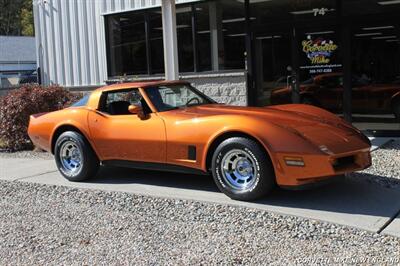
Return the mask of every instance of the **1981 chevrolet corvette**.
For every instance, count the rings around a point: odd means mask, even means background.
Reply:
[[[335,176],[369,167],[371,163],[369,140],[359,131],[338,117],[322,109],[308,105],[283,105],[263,108],[230,106],[222,104],[218,104],[184,81],[167,82],[128,83],[112,85],[96,90],[69,108],[49,113],[31,115],[28,132],[31,139],[35,145],[53,153],[59,170],[64,177],[71,181],[82,181],[96,175],[100,164],[147,169],[207,174],[211,172],[219,189],[231,198],[241,200],[254,200],[267,194],[276,185],[289,188],[296,188],[330,179]]]

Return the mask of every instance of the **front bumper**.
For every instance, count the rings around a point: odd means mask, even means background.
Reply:
[[[330,179],[333,177],[365,169],[371,166],[371,161],[370,148],[338,154],[326,155],[315,155],[293,154],[278,153],[275,159],[275,171],[277,184],[283,187],[287,187],[302,186],[313,183],[321,182],[325,180]],[[304,161],[304,166],[299,166],[287,165],[286,158],[300,158]]]

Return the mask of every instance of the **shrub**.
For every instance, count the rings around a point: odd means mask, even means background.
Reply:
[[[10,151],[15,151],[28,149],[32,149],[33,145],[30,140],[27,134],[27,130],[29,122],[30,115],[33,114],[58,110],[68,106],[82,96],[79,94],[72,93],[58,86],[43,87],[36,84],[27,84],[18,89],[11,90],[7,95],[0,97],[0,139],[3,143],[4,148]]]

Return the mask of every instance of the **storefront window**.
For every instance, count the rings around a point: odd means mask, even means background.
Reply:
[[[362,3],[358,0],[350,0],[344,2],[344,14],[352,19],[351,32],[351,57],[352,93],[351,98],[352,114],[354,125],[361,129],[378,130],[400,130],[400,23],[398,19],[398,15],[400,11],[400,3],[397,1],[372,1],[370,0],[362,1],[363,8],[355,8]]]
[[[198,71],[208,71],[212,70],[211,59],[211,49],[210,26],[209,3],[204,3],[200,4],[195,4],[195,21],[196,25],[195,25],[197,33],[196,32],[197,46],[197,53],[198,67]]]
[[[222,9],[222,23],[221,28],[223,36],[223,48],[222,53],[220,49],[220,56],[223,61],[223,69],[227,70],[232,69],[245,69],[245,38],[246,34],[245,21],[244,4],[240,2],[227,0],[219,1],[220,6],[218,7]]]
[[[177,34],[178,44],[178,48],[179,68],[180,72],[194,72],[193,46],[192,23],[192,6],[186,6],[184,7],[177,8],[176,12]]]
[[[149,24],[149,38],[150,44],[151,69],[149,72],[152,74],[160,74],[164,73],[164,58],[163,41],[162,22],[162,18],[160,10],[153,10],[148,12]]]
[[[255,44],[255,52],[258,99],[258,105],[283,104],[297,102],[317,105],[326,109],[340,113],[341,111],[342,84],[336,77],[342,70],[340,36],[337,25],[336,1],[331,0],[292,1],[288,0],[273,0],[269,1],[261,1],[251,4],[251,27],[256,37]]]
[[[126,13],[106,16],[107,59],[109,76],[161,74],[164,73],[164,59],[162,18],[161,8],[143,11]],[[212,70],[211,53],[210,7],[211,2],[186,5],[179,5],[176,10],[177,33],[178,45],[179,66],[180,72],[189,72],[208,71]],[[235,49],[227,54],[237,54]],[[235,65],[235,59],[233,57],[231,65]],[[240,56],[244,55],[241,47],[240,50]]]
[[[355,126],[364,130],[400,130],[400,24],[398,17],[400,10],[400,3],[396,1],[356,0],[337,1],[321,0],[300,1],[280,0],[251,2],[251,16],[252,30],[255,36],[255,55],[257,94],[258,105],[280,104],[297,102],[315,105],[336,113],[340,115],[351,116]]]
[[[107,29],[108,65],[109,75],[112,76],[147,74],[146,42],[145,37],[145,28],[144,13],[128,13],[126,14],[116,15],[107,17],[106,21]]]

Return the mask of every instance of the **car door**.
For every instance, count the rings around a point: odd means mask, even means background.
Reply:
[[[128,110],[129,105],[139,105],[146,104],[138,89],[128,89],[130,90],[103,92],[100,102],[99,109],[90,113],[88,119],[91,137],[98,152],[102,160],[121,160],[141,162],[146,162],[165,163],[166,157],[166,137],[164,121],[155,113],[151,113],[141,118],[136,114],[131,114]]]

